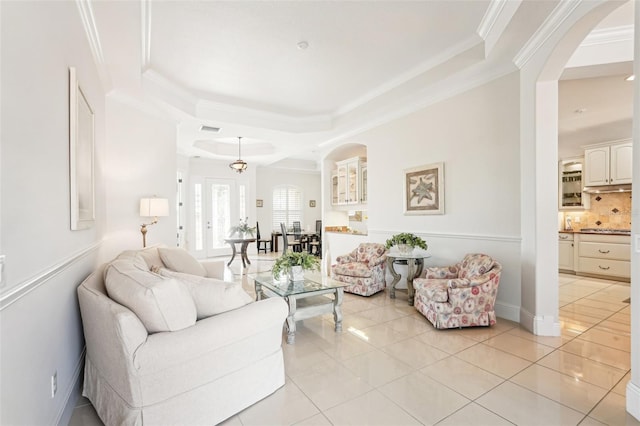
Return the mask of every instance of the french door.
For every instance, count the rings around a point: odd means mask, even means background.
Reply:
[[[206,247],[206,257],[212,257],[229,254],[231,250],[230,246],[223,240],[229,236],[229,229],[238,222],[239,216],[237,183],[233,180],[207,178],[205,181],[205,188],[204,195],[205,207],[204,211],[206,220],[205,221],[204,240]]]

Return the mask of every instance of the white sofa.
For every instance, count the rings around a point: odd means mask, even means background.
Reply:
[[[282,326],[287,315],[287,304],[280,298],[271,298],[257,302],[243,301],[240,307],[195,321],[195,310],[183,296],[189,293],[187,280],[192,279],[192,285],[201,289],[216,289],[212,294],[221,295],[226,291],[239,296],[234,284],[211,280],[220,277],[225,267],[222,262],[212,262],[203,267],[209,277],[167,273],[172,277],[163,276],[167,271],[152,264],[158,261],[157,248],[141,252],[128,252],[91,274],[77,289],[86,343],[86,359],[83,394],[91,401],[105,425],[173,424],[188,425],[217,424],[272,393],[285,383],[282,347]],[[180,328],[174,331],[148,332],[152,319],[147,312],[138,311],[141,318],[130,309],[112,299],[117,289],[112,282],[125,280],[125,284],[118,291],[130,299],[152,297],[154,301],[172,298],[161,317],[171,327]],[[127,293],[138,286],[131,283],[131,277],[150,286],[132,296]],[[193,324],[185,326],[182,311],[188,311],[187,317]],[[178,293],[161,293],[169,288],[177,289]],[[142,308],[132,305],[136,311]],[[185,281],[175,280],[181,276]]]

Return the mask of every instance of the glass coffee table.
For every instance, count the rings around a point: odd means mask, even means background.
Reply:
[[[287,319],[287,343],[292,345],[295,341],[296,321],[305,319],[333,312],[336,332],[342,332],[342,314],[341,307],[344,293],[343,288],[349,284],[340,282],[320,273],[305,272],[305,280],[292,282],[285,277],[280,280],[275,280],[270,272],[249,275],[254,279],[255,284],[256,300],[260,300],[266,297],[283,297],[289,304],[289,313]]]

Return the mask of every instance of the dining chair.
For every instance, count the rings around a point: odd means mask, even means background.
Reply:
[[[256,236],[257,252],[260,253],[261,249],[265,254],[267,253],[267,249],[271,251],[271,239],[261,239],[259,224],[260,223],[256,222]]]
[[[293,251],[302,252],[302,247],[300,241],[296,241],[295,239],[290,239],[288,233],[286,225],[284,223],[280,223],[283,240],[283,254],[287,252],[290,246]]]
[[[322,220],[316,220],[316,231],[315,235],[313,235],[309,241],[308,245],[309,253],[313,254],[320,257],[322,256]]]
[[[301,250],[307,248],[308,239],[306,235],[302,235],[302,230],[300,221],[293,221],[293,228],[294,240],[299,242],[301,247]]]

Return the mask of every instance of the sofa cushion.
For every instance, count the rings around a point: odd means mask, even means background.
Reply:
[[[106,267],[105,278],[105,285],[109,297],[115,301],[128,308],[136,314],[149,333],[180,330],[193,325],[196,321],[196,307],[187,287],[178,280],[160,276],[149,271],[129,259],[116,259]]]
[[[166,268],[175,271],[199,276],[203,277],[206,276],[206,269],[202,266],[198,260],[185,250],[181,248],[158,248],[159,255]]]
[[[459,274],[459,278],[470,278],[475,276],[482,275],[489,271],[494,264],[494,260],[490,257],[486,255],[482,254],[469,254],[465,256],[462,262]]]
[[[372,271],[366,263],[354,262],[345,263],[333,265],[332,269],[335,274],[348,276],[355,277],[368,278],[372,276]]]
[[[157,247],[150,247],[152,248],[147,248],[139,251],[137,255],[141,257],[145,262],[150,270],[154,271],[161,268],[164,268],[165,266],[161,258]]]
[[[253,302],[253,298],[244,291],[241,284],[227,282],[213,278],[202,277],[173,271],[166,269],[160,269],[159,273],[163,276],[177,279],[185,283],[194,301],[196,308],[198,320],[214,315],[239,308],[249,303]]]

